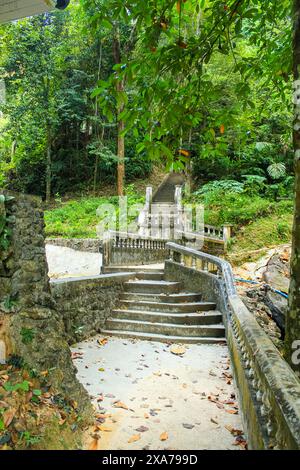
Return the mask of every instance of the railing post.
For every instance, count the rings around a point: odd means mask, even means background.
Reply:
[[[226,251],[229,240],[232,238],[232,231],[233,225],[229,224],[225,224],[223,227],[223,238],[225,246],[225,251]]]

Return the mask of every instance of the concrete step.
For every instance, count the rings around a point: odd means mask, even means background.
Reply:
[[[166,294],[158,294],[136,293],[123,293],[120,297],[120,301],[147,301],[154,302],[175,303],[198,302],[200,302],[202,298],[202,294],[192,293]]]
[[[161,281],[159,280],[164,280],[164,273],[163,271],[153,272],[142,272],[142,271],[137,273],[137,278],[141,280],[156,280]]]
[[[155,293],[153,294],[162,293],[178,293],[182,287],[182,283],[178,282],[159,281],[139,280],[129,281],[124,284],[124,289],[126,292],[137,293]]]
[[[158,273],[162,273],[164,272],[160,269],[149,267],[147,267],[152,265],[138,266],[139,267],[131,266],[117,266],[110,265],[112,266],[107,266],[102,269],[104,269],[104,273],[114,273],[118,272],[125,273],[123,272],[129,273],[133,272],[138,274],[141,273],[154,273],[154,274]]]
[[[193,313],[207,311],[215,310],[217,304],[210,302],[189,302],[183,303],[175,302],[177,303],[165,302],[153,302],[147,301],[123,300],[119,305],[124,309],[144,310],[149,311],[162,311],[166,312],[189,313]]]
[[[117,336],[122,338],[133,339],[145,340],[150,341],[167,343],[196,344],[226,344],[226,339],[217,337],[191,337],[183,336],[185,337],[174,335],[176,336],[169,336],[161,334],[145,333],[141,333],[129,331],[121,330],[114,330],[114,331],[105,329],[107,330],[102,330],[102,334],[109,336]]]
[[[157,323],[177,324],[182,325],[182,324],[189,325],[207,325],[222,324],[222,314],[219,312],[192,313],[185,314],[179,313],[152,312],[140,310],[127,310],[117,309],[112,312],[112,318],[117,319],[139,321]]]
[[[201,326],[189,325],[179,325],[164,323],[155,323],[144,321],[139,321],[108,318],[106,322],[106,328],[111,331],[115,330],[122,331],[122,330],[143,333],[149,333],[188,337],[218,337],[225,338],[225,329],[223,325],[218,324]]]

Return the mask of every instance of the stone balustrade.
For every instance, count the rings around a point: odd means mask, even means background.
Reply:
[[[192,290],[200,286],[211,301],[216,301],[218,308],[223,314],[223,319],[226,329],[226,334],[236,383],[239,395],[240,408],[250,449],[300,449],[300,383],[295,374],[243,303],[237,294],[230,264],[214,256],[168,242],[169,257],[165,269],[166,279],[170,278],[183,282],[187,290]]]

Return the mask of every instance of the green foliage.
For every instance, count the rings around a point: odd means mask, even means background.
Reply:
[[[13,199],[13,197],[0,194],[0,249],[3,250],[7,250],[10,244],[11,233],[11,229],[8,226],[9,218],[6,213],[5,204],[8,200],[9,201]]]
[[[261,196],[259,193],[261,186],[257,187],[257,182],[256,178],[250,177],[251,185],[244,184],[229,180],[216,181],[203,186],[201,189],[192,194],[191,201],[195,203],[200,203],[204,205],[205,214],[205,222],[212,225],[220,226],[226,223],[233,224],[235,228],[246,225],[252,221],[272,215],[278,215],[292,214],[293,208],[293,204],[292,200],[283,200],[279,202]],[[261,185],[261,179],[257,180]]]
[[[27,345],[28,345],[32,342],[34,338],[36,333],[35,330],[26,328],[23,327],[20,332],[20,334],[22,338],[22,342]]]
[[[45,195],[46,169],[50,171],[52,194],[64,194],[68,191],[93,185],[95,190],[104,181],[115,182],[117,161],[116,154],[117,120],[122,119],[125,123],[126,153],[125,157],[127,183],[150,173],[153,160],[163,160],[167,169],[184,170],[188,159],[177,150],[187,147],[192,153],[194,179],[200,183],[223,178],[243,181],[242,175],[256,175],[266,178],[266,185],[279,184],[292,174],[291,109],[287,104],[291,99],[291,53],[289,2],[253,0],[247,2],[231,1],[225,6],[221,0],[180,2],[180,12],[176,6],[178,0],[161,0],[154,2],[142,2],[114,0],[82,0],[74,3],[65,11],[19,21],[2,27],[0,73],[6,82],[7,103],[3,108],[5,118],[0,123],[0,180],[10,188]],[[116,64],[113,45],[117,36],[120,42],[121,62]],[[285,190],[283,185],[269,191],[278,198]],[[125,85],[124,91],[116,91],[118,81]],[[47,162],[47,149],[51,149],[51,163]],[[118,107],[125,108],[118,118]],[[256,189],[259,194],[266,189]]]
[[[54,209],[45,212],[46,234],[49,237],[80,238],[96,238],[96,227],[102,219],[97,214],[97,209],[104,205],[111,204],[115,210],[116,217],[119,217],[119,200],[117,196],[111,197],[84,197],[78,200],[69,201]],[[133,184],[126,187],[126,192],[128,208],[136,204],[144,204],[144,195],[137,194]],[[132,216],[129,220],[130,223],[136,216]],[[106,215],[104,213],[102,217]]]

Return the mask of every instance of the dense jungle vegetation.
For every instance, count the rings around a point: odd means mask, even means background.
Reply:
[[[263,14],[258,7],[244,10],[234,25],[229,44],[226,38],[233,25],[228,24],[217,37],[217,44],[204,47],[200,41],[213,25],[212,9],[218,7],[221,15],[229,14],[231,2],[188,1],[174,2],[174,9],[156,15],[153,31],[146,21],[142,33],[137,20],[129,21],[127,9],[117,11],[119,1],[72,2],[68,10],[22,20],[1,27],[0,66],[2,89],[6,88],[6,102],[2,99],[0,150],[0,183],[10,188],[49,197],[62,196],[69,192],[93,189],[96,194],[104,184],[116,182],[118,159],[118,129],[121,115],[124,125],[126,183],[149,175],[154,165],[162,164],[182,171],[192,166],[193,189],[198,191],[204,182],[215,182],[199,192],[222,190],[236,194],[252,194],[272,201],[292,196],[293,180],[291,81],[290,24],[283,4],[276,13],[269,6]],[[260,20],[251,19],[256,14],[264,15],[265,30],[259,31]],[[121,75],[122,90],[115,90],[116,75]],[[201,63],[200,58],[203,51],[206,56]]]
[[[125,165],[125,186],[137,185],[136,199],[140,200],[142,196],[139,180],[149,179],[154,169],[185,171],[192,184],[191,200],[206,203],[206,222],[218,225],[227,222],[240,226],[262,217],[271,217],[271,225],[256,247],[290,240],[293,185],[291,24],[287,8],[289,2],[270,2],[264,11],[259,2],[248,2],[248,8],[238,2],[210,1],[148,2],[148,8],[140,12],[138,2],[127,2],[135,17],[117,1],[73,1],[67,10],[21,20],[1,27],[0,66],[2,97],[0,125],[0,184],[11,189],[36,194],[60,204],[66,195],[107,195],[107,188],[118,183],[118,194],[123,192],[123,169]],[[79,201],[73,222],[68,207],[47,214],[48,235],[77,236],[92,236],[95,214],[78,217],[78,208],[87,206]],[[102,201],[97,198],[91,208]]]

